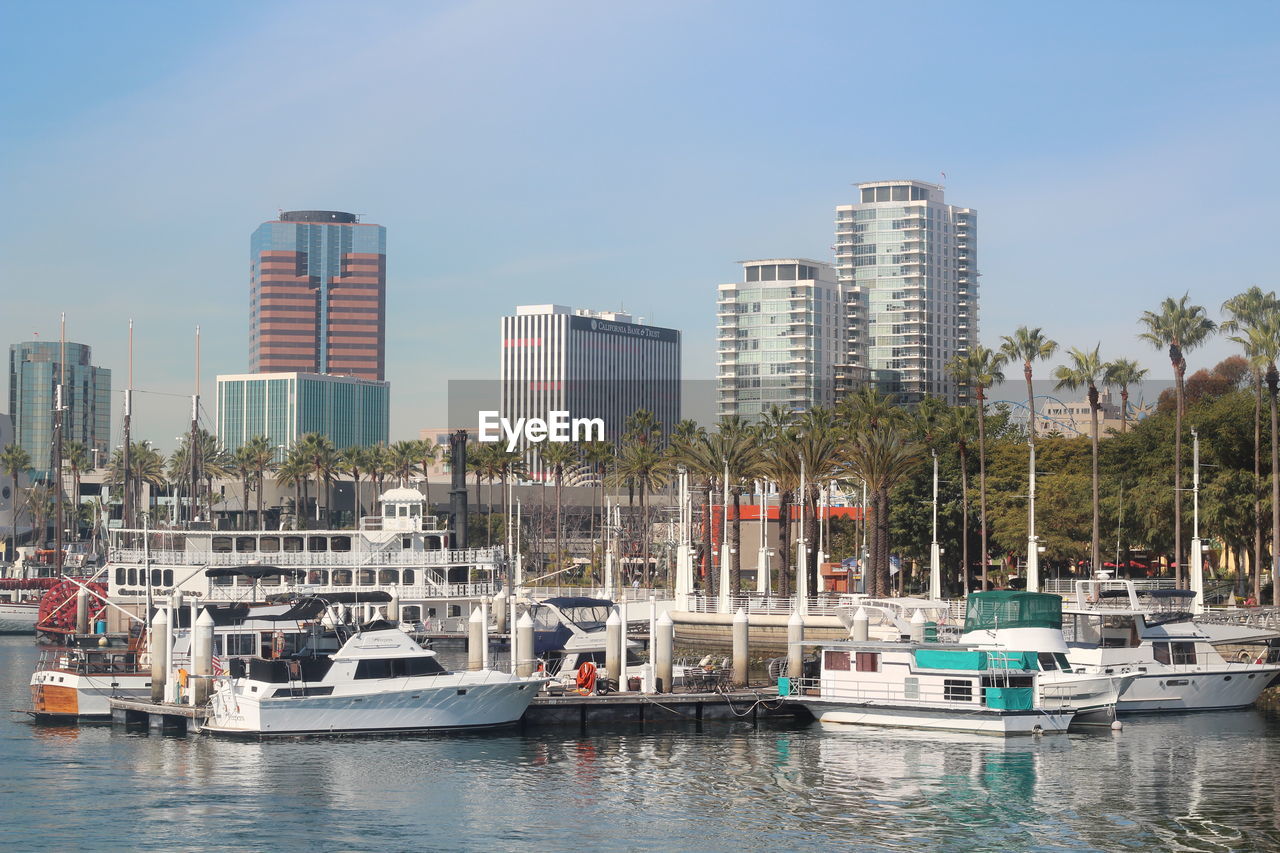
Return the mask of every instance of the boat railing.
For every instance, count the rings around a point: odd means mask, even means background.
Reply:
[[[753,593],[748,594],[729,596],[727,609],[721,609],[721,599],[717,596],[694,595],[689,598],[689,608],[692,613],[722,613],[734,614],[741,608],[748,614],[787,616],[795,611],[797,598]],[[806,611],[808,615],[837,616],[840,606],[838,595],[822,595],[808,598]]]
[[[610,590],[597,586],[538,586],[532,587],[521,585],[520,592],[538,599],[557,597],[578,597],[582,596],[614,600],[622,600],[636,602],[646,602],[652,597],[659,601],[673,600],[674,596],[672,591],[664,588],[630,587]]]
[[[402,604],[416,600],[477,598],[494,594],[495,585],[488,582],[467,583],[417,584],[408,585],[372,584],[319,585],[286,583],[272,586],[258,586],[255,591],[265,594],[294,596],[321,595],[333,593],[368,592],[377,591],[394,593]],[[242,601],[251,588],[247,586],[211,586],[206,601]]]
[[[878,682],[848,681],[826,678],[792,678],[784,682],[790,696],[801,696],[839,702],[858,703],[870,705],[883,704],[956,709],[967,707],[982,708],[988,707],[988,689],[1002,687],[999,682],[1007,673],[999,670],[964,672],[966,685],[954,685],[920,683],[912,685]],[[1036,710],[1057,712],[1072,709],[1068,695],[1046,695],[1036,690]],[[985,687],[971,684],[973,676],[983,676],[997,682]]]
[[[355,568],[370,566],[412,566],[495,565],[502,561],[503,551],[500,547],[425,551],[368,549],[334,552],[265,552],[259,551],[237,552],[219,552],[184,550],[152,550],[116,548],[109,552],[109,562],[116,564],[141,564],[147,559],[153,565],[228,567],[244,565],[253,562],[284,567]]]

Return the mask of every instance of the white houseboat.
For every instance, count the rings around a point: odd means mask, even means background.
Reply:
[[[1076,710],[1060,700],[1043,696],[1037,688],[1040,673],[1025,653],[981,650],[972,647],[931,644],[852,641],[822,644],[818,679],[780,679],[780,693],[807,707],[820,722],[972,732],[1001,736],[1065,732]]]

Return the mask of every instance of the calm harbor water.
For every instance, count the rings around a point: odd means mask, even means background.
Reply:
[[[707,725],[580,732],[575,729],[394,738],[241,742],[127,733],[103,725],[78,729],[32,725],[23,714],[6,713],[0,723],[0,848],[16,850],[218,849],[237,850],[672,850],[727,851],[820,848],[914,850],[1247,850],[1280,848],[1280,716],[1246,711],[1129,720],[1124,731],[1016,740],[804,726]],[[27,684],[37,651],[29,637],[0,637],[0,690],[6,710],[28,704]]]

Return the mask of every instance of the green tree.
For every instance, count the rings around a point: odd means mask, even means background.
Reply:
[[[641,433],[635,440],[624,443],[619,453],[614,473],[614,482],[634,487],[638,493],[641,513],[641,529],[640,546],[643,576],[646,586],[651,582],[651,567],[649,562],[651,533],[649,519],[649,497],[653,491],[665,485],[671,469],[671,459],[650,440],[646,440],[645,434]]]
[[[231,455],[231,466],[237,477],[241,480],[242,490],[242,509],[241,530],[249,530],[249,496],[251,491],[256,461],[253,449],[246,444],[235,449]]]
[[[759,434],[740,418],[735,416],[723,419],[715,435],[710,437],[710,447],[712,455],[718,457],[727,478],[727,491],[732,500],[733,510],[729,522],[730,539],[722,549],[721,560],[729,559],[730,594],[737,596],[742,593],[741,560],[741,529],[740,502],[746,483],[761,472],[763,462],[759,447]]]
[[[869,589],[871,595],[881,597],[890,595],[889,570],[890,548],[889,533],[890,491],[922,463],[925,455],[924,446],[906,440],[905,431],[896,423],[890,421],[854,431],[846,445],[845,452],[849,472],[866,483],[871,500],[869,526],[869,549],[870,565],[863,569],[870,582]]]
[[[341,472],[351,476],[353,483],[354,511],[354,527],[358,529],[362,515],[361,474],[367,472],[370,453],[365,447],[358,445],[351,445],[339,451],[339,468]]]
[[[74,526],[74,538],[77,542],[80,537],[80,528],[78,510],[81,500],[81,476],[82,472],[91,468],[91,455],[89,449],[83,442],[76,440],[63,442],[62,457],[63,465],[70,469],[73,483],[72,506],[72,517],[75,521]]]
[[[263,514],[265,475],[273,469],[275,462],[275,450],[270,441],[266,436],[260,434],[250,437],[242,446],[251,460],[250,467],[253,486],[256,496],[255,525],[257,529],[264,529]]]
[[[555,528],[556,552],[555,570],[559,571],[565,567],[563,547],[563,486],[566,472],[577,465],[579,457],[579,448],[573,444],[566,442],[553,442],[541,448],[540,453],[542,464],[548,468],[555,481],[555,499],[556,505]]]

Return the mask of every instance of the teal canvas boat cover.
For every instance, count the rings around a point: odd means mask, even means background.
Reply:
[[[968,631],[1013,628],[1041,628],[1062,629],[1062,597],[1053,594],[1002,590],[971,593],[968,597],[964,630]]]

